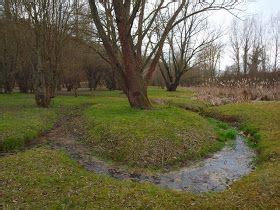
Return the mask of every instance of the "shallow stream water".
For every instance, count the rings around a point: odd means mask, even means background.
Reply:
[[[253,167],[252,163],[255,155],[251,148],[249,148],[242,137],[238,135],[234,143],[233,147],[226,146],[225,148],[218,152],[212,155],[212,157],[203,160],[192,166],[180,169],[180,170],[160,175],[160,180],[159,185],[170,188],[175,189],[194,192],[196,193],[214,191],[221,191],[226,189],[233,182],[248,174],[252,171]]]

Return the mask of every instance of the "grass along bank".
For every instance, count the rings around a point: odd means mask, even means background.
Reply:
[[[249,141],[250,145],[256,148],[259,154],[258,157],[259,162],[272,161],[279,161],[280,155],[280,102],[257,102],[253,103],[231,104],[216,107],[212,107],[207,110],[208,113],[214,117],[227,119],[233,116],[240,122],[239,125],[240,129],[245,132],[248,136]]]
[[[0,99],[0,151],[9,151],[17,149],[22,149],[26,143],[36,137],[45,130],[50,129],[55,122],[58,116],[54,109],[44,109],[36,107],[33,96],[25,94],[13,94],[5,95],[1,94]]]
[[[44,132],[52,128],[57,120],[62,116],[66,114],[71,114],[71,112],[76,112],[76,108],[80,107],[83,104],[88,103],[92,103],[92,99],[88,97],[81,97],[77,98],[73,97],[56,97],[51,104],[50,108],[41,108],[37,107],[34,100],[34,96],[30,94],[22,94],[17,93],[13,94],[1,94],[0,97],[0,151],[5,152],[23,149],[26,144],[31,140],[37,137]]]

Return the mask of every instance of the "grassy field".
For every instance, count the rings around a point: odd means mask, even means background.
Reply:
[[[47,109],[43,108],[39,108],[35,105],[34,100],[34,96],[27,94],[13,94],[5,95],[1,94],[0,97],[0,151],[4,151],[6,152],[16,150],[23,149],[28,142],[36,137],[45,131],[52,128],[55,123],[61,115],[69,114],[73,111],[75,111],[75,108],[79,107],[83,104],[89,103],[93,103],[91,98],[83,96],[78,98],[72,97],[57,97],[52,103],[51,107]]]
[[[41,133],[46,130],[51,128],[57,118],[57,114],[54,109],[43,109],[37,108],[35,104],[30,95],[12,94],[14,95],[0,95],[0,151],[6,151],[23,148],[26,143],[30,140],[36,137]]]
[[[127,102],[120,98],[120,92],[98,92],[93,95],[96,97],[59,97],[55,99],[54,104],[47,112],[57,113],[58,107],[78,106],[85,103],[94,104],[85,112],[85,116],[90,126],[90,134],[99,136],[93,141],[99,145],[100,151],[99,156],[134,165],[140,160],[138,155],[154,146],[153,141],[149,148],[138,148],[130,145],[141,145],[135,139],[128,139],[136,135],[143,142],[147,143],[147,137],[152,137],[156,134],[165,134],[163,126],[174,128],[186,124],[187,130],[192,132],[202,125],[206,128],[212,128],[211,135],[217,135],[217,128],[222,128],[226,125],[206,120],[194,113],[180,111],[175,106],[197,108],[207,114],[222,119],[232,118],[239,119],[240,128],[250,135],[251,144],[255,146],[258,152],[257,168],[254,172],[235,183],[225,192],[199,195],[163,189],[150,184],[136,183],[129,181],[121,181],[105,176],[97,175],[86,171],[62,152],[53,150],[46,147],[21,152],[15,155],[0,158],[0,203],[8,207],[37,208],[72,208],[76,207],[99,208],[160,208],[171,209],[194,208],[210,208],[214,209],[221,208],[279,208],[280,204],[280,167],[279,162],[280,140],[280,102],[267,102],[244,104],[238,104],[210,107],[206,104],[192,100],[192,92],[181,90],[176,93],[167,93],[162,90],[154,88],[150,90],[150,95],[154,100],[169,101],[168,105],[158,106],[148,114],[127,108]],[[129,140],[128,146],[121,144],[122,140],[117,140],[118,151],[125,153],[118,159],[114,159],[117,155],[107,147],[113,134],[102,134],[106,131],[121,133]],[[4,103],[19,105],[19,103],[26,103],[26,108],[34,106],[30,97],[29,102],[25,102],[27,95],[12,95],[15,99],[11,101],[6,98],[5,102],[0,97],[1,115],[9,111],[1,107],[12,107]],[[139,131],[123,130],[118,128],[121,123],[132,124],[139,127]],[[171,136],[163,142],[171,146],[180,146],[169,140],[175,136]],[[134,159],[126,159],[130,155],[129,149],[137,150]],[[154,119],[153,124],[147,126],[141,121]],[[147,133],[143,130],[158,124],[158,129],[151,129]],[[166,124],[160,122],[160,118],[166,118]],[[21,133],[24,129],[18,129],[16,133]],[[119,117],[117,113],[122,113],[124,118]],[[53,114],[53,119],[57,119],[57,114]],[[14,129],[11,122],[9,129]],[[149,162],[154,167],[156,162]],[[39,121],[43,120],[43,117],[38,117]],[[174,133],[172,129],[166,133]],[[179,142],[185,141],[177,137]],[[0,120],[0,125],[6,122]],[[104,121],[109,127],[104,127]],[[25,98],[21,100],[16,98]],[[137,165],[143,167],[146,165]],[[136,123],[133,119],[137,119]]]

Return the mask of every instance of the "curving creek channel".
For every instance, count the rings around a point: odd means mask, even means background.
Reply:
[[[149,182],[160,186],[177,190],[193,192],[194,193],[198,193],[214,191],[222,191],[224,190],[235,181],[248,174],[254,169],[253,162],[255,155],[254,151],[248,147],[242,136],[238,135],[233,144],[226,146],[221,150],[209,157],[200,161],[194,163],[190,166],[184,167],[176,171],[175,171],[153,175],[149,175],[142,173],[131,172],[120,167],[111,165],[92,156],[91,152],[86,145],[82,144],[79,140],[82,133],[75,129],[69,129],[69,126],[65,126],[65,122],[73,121],[73,119],[68,119],[67,118],[59,122],[54,129],[45,134],[39,139],[41,143],[44,142],[50,144],[51,147],[55,149],[61,149],[67,152],[74,159],[88,170],[100,174],[104,174],[122,180],[131,180],[139,182]]]

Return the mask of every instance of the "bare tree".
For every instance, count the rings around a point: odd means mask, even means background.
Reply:
[[[195,68],[201,61],[197,59],[195,59],[198,54],[206,48],[217,39],[219,38],[219,33],[214,32],[216,30],[210,31],[209,26],[207,20],[207,16],[199,15],[195,15],[191,17],[186,19],[180,24],[179,24],[172,29],[168,35],[166,44],[163,47],[167,49],[162,52],[161,61],[159,68],[166,85],[167,91],[176,91],[176,90],[183,75],[190,70]],[[188,10],[194,11],[196,9],[192,7],[193,8],[184,8],[183,16],[188,14],[190,12]],[[158,24],[159,28],[157,30],[157,36],[161,38],[161,31],[160,24]],[[163,17],[158,20],[161,22],[163,21],[164,17]]]
[[[105,49],[112,67],[122,80],[122,87],[128,98],[131,107],[145,109],[151,108],[151,104],[147,96],[147,83],[151,78],[155,70],[161,56],[164,43],[170,31],[177,25],[186,19],[198,14],[211,10],[230,9],[237,5],[236,1],[218,1],[214,0],[208,1],[202,1],[198,0],[192,1],[183,0],[179,1],[167,1],[161,0],[157,1],[137,0],[133,1],[127,0],[105,0],[103,1],[89,0],[92,17],[99,36]],[[173,7],[173,13],[164,23],[162,34],[156,45],[148,50],[142,48],[149,35],[152,36],[151,31],[155,24],[155,20],[160,13],[169,10]],[[196,10],[182,17],[179,15],[187,4],[191,4],[196,5]]]
[[[70,29],[69,28],[69,23],[72,12],[72,1],[68,0],[36,0],[38,1],[30,0],[19,1],[23,6],[23,10],[21,16],[22,19],[26,19],[29,21],[30,27],[34,35],[35,43],[30,42],[30,46],[35,56],[34,71],[33,77],[34,79],[34,87],[35,99],[38,106],[47,107],[49,106],[51,99],[54,95],[55,88],[57,87],[57,81],[59,65],[62,56],[61,52]]]
[[[243,73],[246,74],[248,73],[248,66],[249,52],[251,47],[252,41],[252,37],[253,23],[253,19],[251,18],[252,19],[247,19],[244,21],[242,35],[242,40],[243,58]]]
[[[203,73],[204,75],[204,77],[213,79],[216,77],[217,73],[218,66],[221,56],[221,54],[223,46],[221,43],[217,42],[213,42],[206,47],[208,48],[205,48],[201,51],[197,57],[197,58],[199,61],[199,67]]]
[[[241,73],[241,47],[242,43],[240,31],[238,22],[235,20],[234,22],[233,20],[232,28],[230,36],[230,41],[231,47],[233,51],[233,57],[235,64],[234,66],[236,67],[236,73],[239,74]]]
[[[17,37],[18,32],[16,29],[16,22],[15,17],[12,13],[12,9],[11,2],[7,0],[5,0],[3,9],[3,13],[0,20],[0,47],[1,51],[0,58],[0,86],[1,92],[3,87],[5,93],[8,93],[12,91],[15,82],[14,77],[16,70],[17,63],[19,50],[19,43]]]
[[[271,18],[271,24],[272,38],[274,53],[274,57],[273,70],[276,72],[278,70],[279,58],[280,40],[280,13],[277,14],[279,15],[272,17]]]

